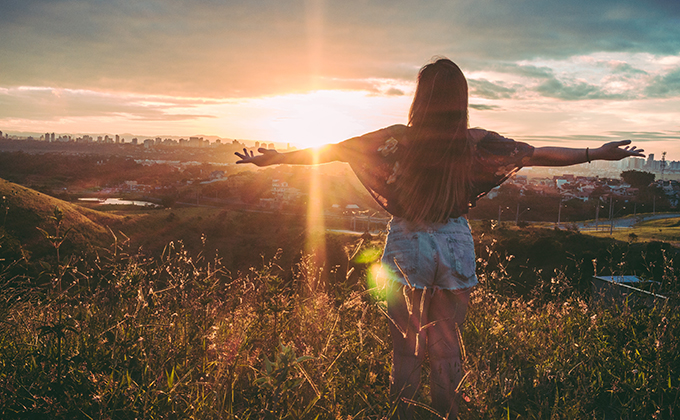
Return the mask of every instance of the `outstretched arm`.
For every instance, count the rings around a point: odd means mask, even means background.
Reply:
[[[633,156],[636,157],[644,157],[644,149],[637,149],[636,146],[627,146],[632,142],[629,140],[625,140],[606,143],[599,147],[594,149],[586,148],[546,147],[536,148],[532,156],[523,166],[566,166],[588,162],[595,160],[605,160],[614,161]]]
[[[250,163],[260,166],[266,166],[278,164],[293,164],[308,165],[332,162],[333,161],[343,160],[337,150],[336,145],[328,145],[321,148],[311,148],[282,153],[275,151],[277,150],[260,148],[258,149],[259,155],[254,155],[254,153],[244,148],[242,153],[236,152],[235,154],[241,159],[236,162],[237,164]]]

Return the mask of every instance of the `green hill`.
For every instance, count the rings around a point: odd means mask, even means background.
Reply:
[[[111,235],[106,226],[117,226],[124,220],[123,216],[100,212],[58,199],[52,197],[31,189],[0,179],[0,236],[4,235],[5,239],[12,238],[36,256],[40,256],[49,251],[51,246],[39,229],[45,230],[54,236],[56,225],[53,217],[55,208],[59,208],[63,215],[61,226],[61,232],[70,229],[63,247],[69,250],[83,249],[95,245],[105,245],[111,242]]]

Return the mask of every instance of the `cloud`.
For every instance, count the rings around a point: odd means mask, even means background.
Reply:
[[[521,136],[522,141],[535,142],[537,141],[549,143],[582,142],[602,143],[626,139],[631,140],[636,143],[643,143],[647,142],[652,143],[667,142],[672,145],[680,139],[680,131],[609,131],[600,135],[575,135],[553,136]]]
[[[502,83],[496,83],[483,79],[472,80],[468,80],[471,95],[487,99],[505,99],[512,98],[516,92],[515,88],[504,87]]]
[[[677,142],[680,138],[680,131],[649,131],[651,132],[643,131],[611,131],[610,134],[618,138],[634,140],[636,142],[651,142],[660,140]]]
[[[614,99],[619,100],[627,99],[629,95],[623,94],[616,94],[608,93],[599,87],[582,81],[575,81],[563,82],[555,78],[553,78],[539,85],[535,90],[544,96],[568,101],[579,100],[606,99],[610,100]]]
[[[549,79],[554,77],[554,72],[551,68],[543,66],[540,67],[532,65],[524,65],[513,63],[497,63],[490,67],[492,70],[504,73],[507,73],[521,76],[536,79]]]
[[[619,74],[627,76],[634,76],[645,75],[649,74],[645,71],[634,67],[628,63],[622,62],[610,62],[608,64],[611,69],[612,73]]]
[[[480,111],[485,111],[496,110],[500,108],[500,107],[495,105],[479,104],[469,104],[469,107]]]
[[[680,96],[680,68],[677,68],[665,74],[654,77],[644,91],[649,97],[656,98],[666,98],[676,96]]]
[[[3,63],[0,76],[6,86],[28,85],[166,95],[213,97],[246,97],[336,88],[339,79],[364,79],[387,78],[412,82],[420,66],[434,55],[447,55],[469,70],[488,69],[498,63],[545,58],[559,59],[601,51],[645,52],[652,54],[677,54],[680,50],[679,8],[668,1],[592,0],[526,0],[521,3],[493,0],[483,2],[434,0],[422,3],[414,0],[373,1],[349,0],[343,2],[272,0],[254,2],[203,0],[141,0],[133,2],[121,0],[26,0],[19,2],[3,2],[0,18],[0,54]],[[549,70],[518,65],[514,70],[536,78],[549,77]]]
[[[403,90],[396,88],[389,88],[385,93],[386,95],[393,96],[401,96],[405,95],[405,92]]]
[[[104,94],[89,91],[46,88],[15,88],[0,90],[0,116],[5,119],[19,118],[27,120],[41,121],[83,117],[95,118],[112,117],[125,117],[132,120],[143,121],[172,121],[193,120],[207,118],[217,118],[216,116],[196,113],[176,112],[176,110],[186,111],[196,106],[205,104],[207,100],[193,100],[184,98],[170,98],[151,96],[118,95]]]

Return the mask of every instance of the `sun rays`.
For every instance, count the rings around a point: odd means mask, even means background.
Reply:
[[[326,257],[325,224],[323,206],[323,196],[322,187],[319,177],[319,160],[318,149],[313,149],[313,164],[310,168],[309,173],[309,193],[307,207],[306,234],[305,243],[305,253],[312,256],[315,266],[318,267],[325,261]]]

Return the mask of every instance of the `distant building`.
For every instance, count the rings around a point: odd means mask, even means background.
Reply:
[[[220,179],[224,178],[225,174],[225,172],[220,170],[212,171],[209,177],[211,179]]]
[[[138,139],[136,138],[132,138],[131,142],[133,145],[137,145],[138,143]]]
[[[191,147],[201,147],[204,145],[204,141],[202,137],[190,137],[188,146]]]

